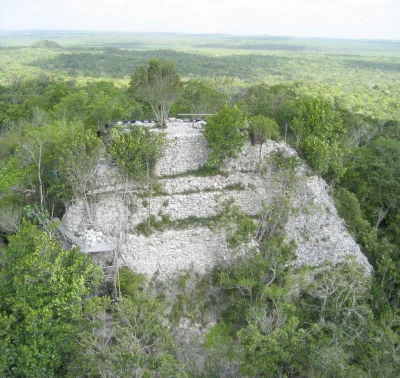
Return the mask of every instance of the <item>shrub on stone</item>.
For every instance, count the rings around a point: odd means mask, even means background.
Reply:
[[[247,122],[245,116],[238,108],[226,106],[225,108],[215,115],[208,118],[207,123],[204,128],[204,133],[210,152],[208,157],[207,166],[211,168],[218,169],[223,166],[223,165],[227,159],[236,157],[243,147],[247,139],[247,131],[245,130]]]
[[[279,125],[273,119],[260,115],[258,115],[251,118],[250,121],[249,134],[251,138],[252,144],[258,144],[262,145],[264,143],[269,139],[271,139],[275,141],[279,140]]]
[[[157,160],[161,157],[164,150],[168,144],[168,140],[165,133],[157,132],[153,132],[144,127],[136,127],[129,133],[123,133],[113,128],[113,138],[110,144],[109,149],[110,154],[115,160],[119,168],[131,178],[138,179],[152,175]]]

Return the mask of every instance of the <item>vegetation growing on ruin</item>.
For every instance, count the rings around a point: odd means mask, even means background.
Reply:
[[[248,137],[245,129],[246,127],[246,119],[242,112],[237,108],[235,107],[231,109],[229,106],[225,106],[220,112],[213,116],[208,117],[207,123],[204,128],[204,136],[207,141],[207,145],[210,150],[208,157],[207,166],[216,169],[220,169],[228,159],[235,158],[244,146]]]
[[[122,172],[134,179],[139,179],[143,180],[147,177],[153,175],[156,162],[161,157],[164,150],[168,144],[168,140],[165,133],[157,132],[151,132],[148,128],[142,127],[135,127],[130,132],[126,133],[120,131],[116,129],[112,129],[112,139],[109,146],[109,153],[114,158]]]
[[[153,59],[149,61],[149,66],[147,69],[143,67],[137,67],[129,85],[129,91],[137,100],[147,102],[151,106],[159,128],[166,128],[166,123],[171,106],[180,95],[183,86],[179,76],[176,71],[175,64],[170,61],[162,61]]]
[[[373,41],[350,42],[354,53],[349,55],[343,41],[331,41],[329,49],[318,41],[290,40],[287,44],[274,40],[240,41],[221,36],[180,43],[185,51],[159,50],[161,42],[146,46],[129,45],[130,51],[122,41],[104,41],[103,47],[74,46],[70,44],[57,49],[43,43],[40,47],[1,47],[0,65],[8,68],[0,72],[0,373],[4,377],[63,377],[115,375],[167,376],[227,376],[396,377],[399,371],[400,239],[400,158],[399,52],[396,44]],[[298,269],[293,262],[295,245],[283,235],[283,224],[291,209],[288,199],[297,188],[298,158],[276,154],[260,164],[259,176],[273,174],[282,194],[256,221],[239,212],[234,204],[227,204],[224,215],[214,220],[195,218],[175,222],[166,217],[144,223],[142,232],[225,222],[229,244],[237,248],[255,237],[261,248],[227,268],[217,268],[213,279],[220,296],[212,300],[224,309],[215,327],[207,332],[204,342],[180,352],[169,331],[183,319],[198,319],[205,286],[194,289],[182,278],[178,301],[169,319],[165,313],[165,298],[145,295],[143,280],[121,271],[121,298],[110,298],[111,292],[99,292],[100,271],[83,254],[62,248],[51,224],[53,217],[62,217],[70,199],[87,199],[88,215],[97,161],[115,161],[123,171],[135,179],[147,178],[166,143],[163,134],[136,126],[126,135],[112,126],[115,120],[141,120],[154,118],[149,98],[130,94],[127,86],[137,67],[144,66],[153,58],[169,60],[177,66],[172,71],[183,79],[181,95],[171,100],[170,115],[201,112],[218,114],[209,118],[204,132],[212,150],[208,166],[190,174],[205,175],[219,173],[224,161],[231,159],[248,140],[246,118],[251,122],[250,135],[262,150],[265,138],[286,140],[331,187],[338,212],[374,268],[372,277],[365,276],[363,269],[351,260],[335,266]],[[191,364],[198,349],[204,357],[202,372]],[[173,49],[177,40],[169,40],[163,44]],[[196,46],[203,54],[188,52]]]

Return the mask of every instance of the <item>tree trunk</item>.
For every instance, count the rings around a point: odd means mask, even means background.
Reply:
[[[151,228],[151,195],[150,180],[149,163],[147,160],[146,165],[147,184],[148,192],[148,223],[149,231]]]
[[[40,198],[40,208],[43,213],[43,204],[44,200],[43,195],[43,187],[41,175],[41,168],[42,150],[42,144],[39,144],[39,148],[38,165],[38,178],[39,182]]]
[[[171,106],[163,104],[159,105],[155,104],[151,104],[152,109],[159,127],[161,128],[165,128],[167,127],[166,122],[168,115],[170,107]]]
[[[91,215],[91,211],[89,201],[86,192],[86,190],[83,190],[82,194],[86,209],[88,217],[90,224],[93,224],[93,220]]]
[[[286,143],[287,137],[288,124],[286,121],[285,123],[285,136],[284,137]]]

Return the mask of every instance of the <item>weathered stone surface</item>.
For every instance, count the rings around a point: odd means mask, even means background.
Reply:
[[[260,214],[264,204],[268,206],[285,194],[285,189],[272,171],[262,176],[258,171],[260,156],[259,146],[247,145],[237,159],[228,162],[226,169],[230,172],[229,176],[163,178],[159,180],[163,193],[147,199],[139,197],[137,184],[116,179],[116,172],[104,165],[99,170],[101,179],[95,194],[95,202],[92,209],[94,224],[89,224],[83,202],[78,200],[68,207],[64,220],[66,227],[83,239],[88,239],[92,248],[102,243],[113,243],[116,236],[123,232],[127,235],[122,248],[122,255],[134,271],[151,275],[157,272],[161,276],[173,275],[177,271],[191,267],[200,272],[210,271],[216,264],[231,262],[232,251],[228,249],[223,234],[203,227],[157,232],[148,237],[135,234],[135,227],[152,215],[156,216],[167,215],[174,221],[191,217],[211,217],[218,214],[223,200],[231,197],[249,215]],[[323,180],[311,174],[305,163],[297,170],[298,183],[290,205],[293,210],[284,226],[288,240],[294,239],[298,245],[296,265],[318,265],[327,260],[337,262],[348,256],[353,256],[370,270],[370,266],[358,246],[348,233],[343,222],[338,216],[326,184]],[[167,133],[170,138],[176,138],[157,166],[157,174],[162,177],[198,168],[207,161],[206,144],[201,132],[184,123],[175,122],[168,125]],[[262,146],[262,160],[271,153],[278,151],[287,156],[295,155],[295,151],[283,143],[268,142]],[[93,228],[93,235],[81,232]]]
[[[301,210],[298,213],[290,216],[286,224],[285,228],[288,238],[295,239],[298,245],[296,264],[301,265],[305,264],[316,265],[320,265],[323,261],[328,260],[336,263],[348,256],[353,256],[356,260],[364,265],[369,272],[371,268],[366,257],[362,253],[358,245],[349,234],[343,220],[339,218],[333,200],[329,195],[327,186],[325,181],[313,175],[306,180],[303,191],[298,192],[291,204]]]
[[[179,231],[171,230],[163,232],[156,232],[149,238],[142,235],[129,235],[123,247],[122,254],[124,260],[135,272],[144,273],[150,276],[156,273],[162,277],[166,277],[173,272],[183,271],[192,268],[196,271],[203,273],[209,271],[216,265],[227,263],[231,258],[231,252],[226,245],[224,236],[218,232],[215,233],[207,228],[201,227]]]
[[[193,129],[186,123],[175,122],[168,125],[167,132],[168,137],[174,141],[166,150],[163,157],[157,165],[155,172],[158,176],[172,175],[190,170],[196,170],[207,162],[208,151],[206,147],[206,142],[199,130]]]

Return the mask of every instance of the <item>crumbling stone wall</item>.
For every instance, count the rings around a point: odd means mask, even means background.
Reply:
[[[328,192],[328,187],[325,181],[316,176],[311,176],[305,180],[301,190],[298,190],[291,203],[292,208],[298,209],[288,219],[285,225],[285,230],[287,237],[296,241],[298,247],[296,252],[297,256],[296,264],[300,266],[306,264],[317,266],[327,260],[336,263],[350,256],[354,257],[357,261],[365,266],[367,271],[371,271],[371,267],[366,257],[362,253],[358,245],[349,234],[344,222],[338,215],[332,198]]]
[[[172,140],[171,145],[166,150],[162,159],[158,163],[155,168],[156,175],[161,176],[172,175],[192,170],[196,170],[205,164],[207,160],[208,152],[206,145],[206,142],[200,130],[195,130],[195,132],[191,132],[190,134],[177,136],[175,135],[169,135]]]
[[[171,136],[177,139],[166,152],[157,167],[162,193],[148,199],[138,196],[138,189],[136,183],[107,185],[102,182],[97,192],[93,209],[95,224],[91,227],[106,234],[115,236],[122,231],[127,234],[122,249],[125,264],[127,261],[134,271],[150,275],[157,273],[162,276],[173,275],[175,271],[191,267],[200,272],[210,271],[216,264],[230,261],[232,255],[221,232],[202,227],[191,228],[184,230],[170,230],[155,233],[148,237],[136,234],[135,227],[148,218],[149,214],[159,217],[163,214],[167,215],[173,220],[185,219],[189,217],[211,217],[219,214],[221,201],[232,196],[243,211],[250,215],[260,214],[263,204],[268,205],[278,200],[280,195],[284,192],[273,172],[262,175],[258,172],[259,154],[259,146],[247,145],[237,159],[229,162],[225,168],[231,172],[228,176],[200,177],[189,176],[175,178],[161,177],[196,169],[207,161],[207,152],[204,139],[200,130],[191,130],[187,134],[180,129],[172,129]],[[315,175],[304,164],[297,170],[298,181],[290,206],[296,210],[291,212],[284,227],[288,240],[294,239],[298,245],[297,254],[297,264],[319,265],[326,260],[337,262],[348,256],[353,256],[370,270],[370,266],[358,246],[348,233],[343,222],[338,216],[326,183]],[[76,233],[86,228],[88,223],[82,201],[76,201],[68,207],[64,220],[66,226]],[[274,152],[279,151],[286,155],[295,155],[295,151],[283,143],[267,142],[262,149],[262,159]]]
[[[211,271],[213,267],[231,262],[232,252],[226,245],[224,235],[218,232],[213,232],[207,228],[203,227],[197,227],[179,231],[171,230],[163,232],[156,232],[149,238],[142,235],[129,235],[122,249],[122,255],[125,263],[138,273],[144,273],[150,276],[157,274],[162,278],[178,272],[187,270],[192,268],[199,273],[203,273]]]

